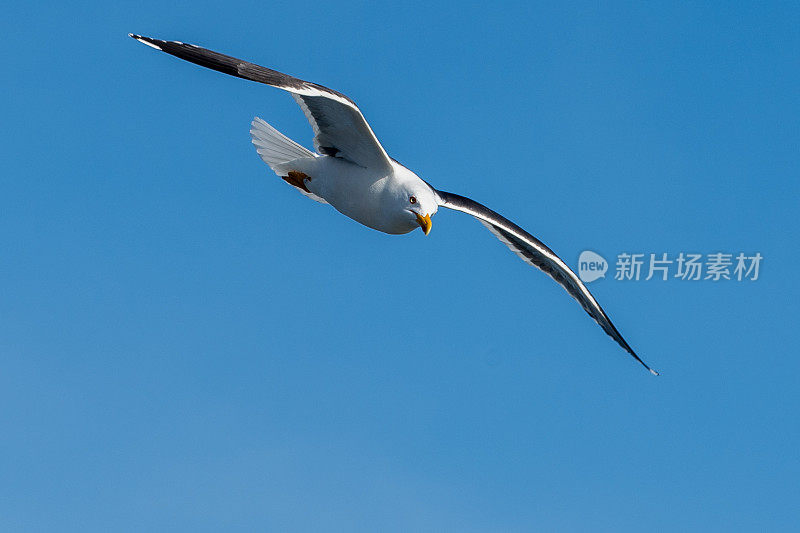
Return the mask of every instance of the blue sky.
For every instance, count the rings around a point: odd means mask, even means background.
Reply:
[[[796,219],[798,214],[800,9],[790,4],[737,3],[549,6],[523,2],[494,6],[432,2],[391,6],[372,3],[192,2],[9,4],[2,19],[2,172],[0,176],[0,358],[0,521],[8,531],[492,531],[791,530],[800,518],[797,330],[798,303]],[[467,215],[439,212],[430,237],[381,235],[298,195],[269,172],[249,143],[248,122],[257,114],[308,147],[312,132],[288,95],[160,55],[125,36],[130,32],[196,43],[333,87],[357,101],[389,153],[439,188],[473,197],[508,216],[550,245],[572,266],[587,248],[612,260],[617,253],[760,252],[765,258],[756,282],[596,281],[591,288],[628,341],[663,375],[655,379],[636,364],[550,279],[521,262]]]

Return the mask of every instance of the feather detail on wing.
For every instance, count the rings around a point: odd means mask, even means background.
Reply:
[[[315,134],[314,145],[321,154],[342,158],[362,167],[379,170],[392,168],[390,159],[355,103],[343,94],[320,85],[293,77],[274,70],[197,46],[176,41],[167,41],[131,34],[131,37],[149,46],[190,62],[234,76],[265,84],[291,93],[311,124]]]
[[[476,218],[525,262],[543,271],[563,287],[601,327],[604,331],[641,364],[654,375],[659,374],[643,362],[623,338],[594,297],[574,272],[550,249],[540,241],[509,220],[479,203],[465,197],[441,191],[436,191],[441,206],[469,214]]]

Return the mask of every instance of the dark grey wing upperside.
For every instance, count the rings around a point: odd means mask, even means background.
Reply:
[[[341,158],[366,168],[391,169],[390,159],[355,103],[343,94],[320,85],[302,80],[265,67],[193,45],[175,41],[167,41],[131,34],[131,37],[151,47],[193,63],[237,77],[261,83],[290,92],[300,106],[312,126],[315,134],[314,145],[320,153]]]
[[[550,249],[540,241],[506,218],[477,202],[463,196],[436,190],[441,206],[469,214],[476,218],[523,260],[545,272],[565,289],[601,327],[604,331],[641,364],[654,375],[659,374],[643,362],[623,338],[594,297],[574,272]]]

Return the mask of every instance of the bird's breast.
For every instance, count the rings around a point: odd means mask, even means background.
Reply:
[[[392,234],[403,234],[415,230],[416,224],[410,224],[407,217],[403,217],[394,212],[392,199],[388,185],[393,176],[372,171],[340,159],[324,156],[318,158],[310,180],[306,183],[309,190],[323,198],[339,212],[360,223],[376,230]]]

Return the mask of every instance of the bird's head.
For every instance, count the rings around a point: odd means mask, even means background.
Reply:
[[[431,217],[437,212],[438,208],[435,192],[424,182],[418,179],[418,182],[412,182],[404,184],[397,197],[397,202],[402,206],[403,216],[406,218],[409,225],[409,232],[418,225],[427,236],[430,232],[432,227]]]
[[[427,236],[430,232],[432,225],[431,218],[437,211],[439,206],[435,190],[412,171],[393,160],[394,171],[392,178],[386,182],[387,186],[386,190],[391,196],[392,214],[393,224],[396,229],[396,233],[409,233],[419,226]]]

